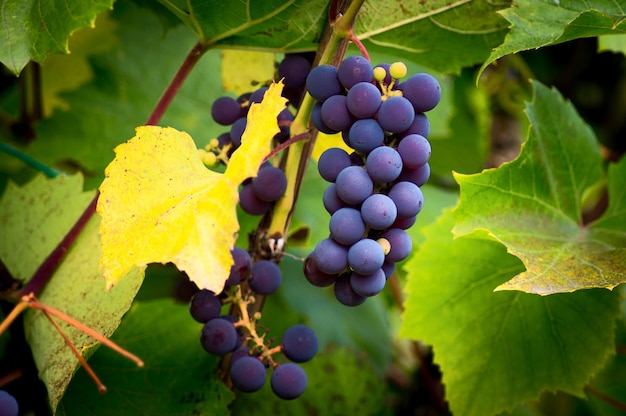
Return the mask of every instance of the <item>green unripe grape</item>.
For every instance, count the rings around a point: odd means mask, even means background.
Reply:
[[[207,166],[215,166],[217,163],[217,157],[214,153],[210,152],[205,152],[202,156],[202,162]]]
[[[385,79],[386,75],[386,71],[384,68],[380,67],[376,67],[375,69],[374,67],[374,79],[379,82],[381,82]]]
[[[219,142],[217,138],[212,138],[209,143],[210,148],[216,149],[219,148]]]
[[[385,255],[387,255],[389,252],[391,248],[390,242],[386,239],[381,237],[381,238],[378,239],[377,242],[381,247],[382,248]]]
[[[402,62],[396,62],[390,65],[389,72],[392,78],[397,79],[403,78],[407,73],[407,69],[406,65]]]

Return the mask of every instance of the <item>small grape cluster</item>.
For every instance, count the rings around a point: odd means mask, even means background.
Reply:
[[[380,292],[395,269],[395,264],[408,256],[412,248],[412,241],[406,230],[414,224],[423,204],[423,195],[420,188],[427,180],[430,174],[429,162],[431,147],[427,139],[431,127],[425,112],[434,108],[440,100],[441,90],[438,81],[427,73],[418,73],[401,82],[408,70],[403,63],[383,64],[373,67],[367,59],[359,56],[350,56],[337,67],[329,65],[316,66],[309,74],[306,81],[307,91],[317,100],[312,113],[312,120],[317,129],[328,134],[341,133],[344,141],[354,151],[350,154],[341,148],[329,148],[318,159],[318,169],[321,176],[330,183],[323,196],[324,206],[331,215],[329,224],[330,236],[319,243],[305,261],[304,274],[311,284],[321,287],[333,285],[335,296],[343,305],[356,306]]]
[[[266,380],[267,368],[273,368],[270,382],[272,390],[278,397],[287,400],[298,398],[304,391],[307,384],[306,372],[296,363],[303,363],[313,358],[318,349],[318,340],[313,330],[306,325],[298,324],[290,327],[283,335],[280,345],[271,348],[271,340],[265,340],[265,334],[259,333],[258,316],[248,316],[247,305],[255,300],[250,295],[251,291],[258,294],[269,295],[278,290],[282,281],[281,269],[271,260],[259,260],[254,263],[246,250],[236,247],[231,251],[234,262],[224,290],[219,296],[207,290],[200,290],[190,300],[190,313],[195,320],[204,324],[200,338],[201,344],[208,353],[223,356],[230,353],[229,370],[230,379],[237,390],[248,393],[256,391],[262,388]],[[235,305],[237,315],[221,314],[225,304]],[[292,362],[278,363],[274,357],[279,351]]]
[[[262,86],[254,91],[243,94],[236,98],[228,96],[223,96],[214,101],[211,108],[211,115],[214,121],[220,125],[230,126],[230,130],[221,134],[200,151],[204,163],[209,166],[215,166],[221,162],[226,164],[230,155],[241,145],[241,139],[247,124],[247,115],[251,104],[261,102],[268,87]],[[287,180],[283,171],[266,162],[261,168],[256,178],[245,181],[239,193],[240,205],[244,212],[253,215],[262,215],[269,211],[273,203],[283,196],[287,186]],[[278,66],[277,73],[278,79],[283,79],[284,87],[282,95],[287,98],[292,107],[297,109],[304,93],[306,78],[311,68],[311,64],[305,56],[298,54],[287,54]],[[274,137],[274,144],[284,144],[290,137],[290,126],[294,118],[291,109],[287,107],[276,116],[280,130]]]

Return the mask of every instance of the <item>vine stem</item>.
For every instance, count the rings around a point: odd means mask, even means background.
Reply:
[[[146,122],[146,125],[154,125],[158,124],[163,115],[178,92],[188,75],[202,56],[209,48],[201,41],[192,48],[188,54],[172,80],[157,103],[152,113]]]
[[[43,173],[50,178],[57,177],[61,172],[49,167],[28,155],[17,149],[9,145],[4,143],[0,143],[0,150],[16,158],[21,161],[25,164]]]
[[[602,392],[589,385],[586,385],[583,390],[590,394],[595,396],[601,400],[626,413],[626,404],[610,396],[609,396]]]

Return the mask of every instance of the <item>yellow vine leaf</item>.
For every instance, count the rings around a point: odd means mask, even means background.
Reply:
[[[279,130],[276,118],[287,102],[281,95],[283,83],[271,84],[262,102],[251,106],[248,116],[248,125],[242,137],[242,144],[233,154],[224,174],[208,170],[202,163],[195,144],[189,135],[169,127],[141,126],[136,129],[136,136],[115,148],[116,157],[105,170],[106,177],[101,186],[97,210],[102,217],[100,232],[102,242],[101,267],[109,289],[134,268],[145,269],[149,263],[173,263],[200,287],[217,293],[221,292],[233,261],[229,251],[233,248],[239,226],[236,209],[238,201],[238,187],[246,178],[255,176],[265,156],[271,151],[271,139]]]

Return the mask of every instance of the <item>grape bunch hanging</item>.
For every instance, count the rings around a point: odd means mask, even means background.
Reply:
[[[317,129],[328,134],[341,133],[344,142],[354,151],[350,154],[341,148],[331,148],[322,153],[318,162],[319,174],[330,183],[323,196],[324,206],[331,216],[329,221],[330,235],[319,243],[305,261],[304,272],[310,284],[321,287],[334,285],[334,293],[339,302],[348,306],[359,306],[368,298],[381,292],[395,268],[395,264],[408,256],[412,248],[412,241],[406,230],[414,224],[423,204],[423,195],[420,188],[430,176],[429,160],[431,148],[427,138],[430,127],[426,112],[434,108],[440,100],[441,90],[438,81],[428,73],[418,73],[402,81],[408,70],[403,63],[383,64],[373,67],[368,60],[360,56],[352,56],[345,59],[338,67],[327,65],[315,67],[309,74],[306,81],[307,91],[317,100],[312,113],[312,120]]]
[[[231,252],[234,262],[222,293],[215,294],[207,290],[199,290],[190,300],[190,313],[195,320],[203,324],[200,337],[201,344],[206,351],[215,355],[227,357],[229,379],[237,390],[248,393],[260,390],[266,382],[268,369],[272,369],[270,383],[272,391],[283,400],[297,399],[304,391],[307,384],[307,375],[299,364],[310,360],[317,353],[318,345],[316,334],[308,326],[300,324],[290,327],[283,335],[279,344],[274,346],[268,332],[258,325],[260,314],[249,316],[248,305],[254,302],[257,295],[270,295],[278,290],[282,282],[282,271],[271,258],[253,259],[247,251],[236,246]],[[223,126],[228,126],[229,130],[210,142],[200,153],[205,164],[209,166],[228,163],[229,156],[241,145],[241,138],[246,127],[248,109],[255,103],[260,103],[268,88],[263,86],[252,92],[243,94],[236,99],[228,96],[220,97],[213,103],[211,114],[214,121]],[[283,171],[268,161],[262,165],[256,177],[246,180],[239,191],[239,203],[243,211],[251,215],[262,215],[269,211],[274,203],[284,195],[287,185],[287,179]],[[284,82],[283,96],[288,99],[293,108],[297,108],[304,93],[305,81],[312,65],[304,56],[287,54],[278,67],[278,76]],[[286,108],[276,117],[281,131],[274,136],[274,145],[285,143],[290,137],[290,125],[294,118],[290,109]],[[230,313],[221,313],[230,306]],[[286,360],[278,358],[281,352]]]

